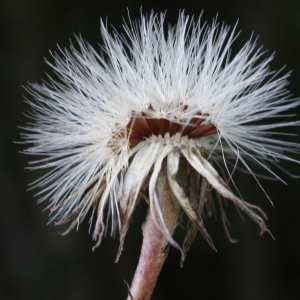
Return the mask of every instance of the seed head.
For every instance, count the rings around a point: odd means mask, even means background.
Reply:
[[[59,225],[71,222],[64,235],[80,224],[90,210],[93,227],[93,238],[98,246],[107,227],[111,224],[111,233],[120,232],[120,254],[131,217],[140,198],[146,200],[154,220],[169,242],[181,251],[183,260],[198,229],[213,248],[213,242],[206,230],[201,216],[205,210],[210,214],[213,197],[218,201],[226,234],[232,242],[226,225],[227,221],[223,206],[223,198],[229,199],[259,225],[261,232],[269,231],[265,225],[265,214],[259,207],[249,204],[235,195],[217,172],[227,173],[228,181],[232,181],[232,174],[238,161],[258,181],[248,164],[254,162],[274,174],[265,163],[275,164],[280,160],[293,160],[282,152],[298,152],[299,145],[280,140],[274,129],[298,125],[296,121],[280,121],[286,111],[299,105],[299,99],[291,99],[286,88],[288,74],[279,77],[278,72],[270,71],[268,66],[274,55],[264,59],[264,52],[256,46],[256,41],[250,40],[231,58],[231,47],[237,36],[235,30],[214,21],[211,25],[203,24],[188,17],[182,12],[176,25],[165,30],[164,22],[165,15],[152,13],[135,23],[131,21],[123,26],[126,35],[110,34],[101,21],[101,31],[104,42],[99,53],[78,37],[79,51],[72,44],[69,50],[64,49],[52,55],[56,64],[49,63],[60,80],[50,79],[41,85],[33,83],[27,88],[36,101],[28,101],[32,108],[30,116],[34,123],[29,123],[23,138],[32,145],[24,152],[42,157],[30,163],[30,169],[49,169],[48,173],[31,185],[40,188],[39,196],[41,201],[48,199],[51,212],[50,220]],[[156,189],[157,179],[164,163],[166,167],[166,176],[171,192],[188,218],[187,233],[182,247],[175,241],[166,227]],[[177,179],[181,172],[186,172],[187,187],[183,187]],[[212,189],[215,195],[211,196]]]

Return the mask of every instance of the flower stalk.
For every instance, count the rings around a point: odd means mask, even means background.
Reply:
[[[150,299],[154,289],[159,274],[168,255],[169,243],[162,231],[158,227],[157,223],[154,219],[149,208],[146,220],[142,227],[143,235],[143,243],[138,265],[131,285],[130,292],[131,295],[126,299],[130,300],[145,300]],[[181,211],[181,207],[172,192],[167,179],[167,165],[164,161],[157,180],[156,192],[160,202],[161,209],[165,222],[166,227],[171,236],[173,234],[178,223],[178,218]],[[178,181],[182,187],[187,188],[186,163],[183,159],[180,166],[180,170],[178,174]]]

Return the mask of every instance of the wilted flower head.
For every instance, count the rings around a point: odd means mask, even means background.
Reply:
[[[225,232],[229,238],[223,206],[223,198],[229,199],[259,225],[261,232],[267,231],[264,220],[265,216],[261,209],[244,201],[234,194],[216,170],[222,171],[230,182],[232,173],[228,166],[234,170],[238,161],[256,178],[247,163],[251,161],[272,172],[266,165],[266,161],[293,160],[283,154],[283,150],[294,152],[299,146],[270,136],[274,129],[297,124],[294,122],[278,122],[285,111],[299,105],[299,100],[291,99],[286,89],[288,74],[281,77],[267,67],[274,56],[262,60],[262,48],[256,48],[256,41],[250,41],[235,55],[230,57],[232,44],[236,38],[235,30],[215,22],[209,25],[194,21],[181,13],[177,24],[165,31],[164,14],[158,15],[151,13],[149,17],[142,17],[141,21],[124,26],[125,35],[110,35],[102,22],[101,31],[104,42],[100,54],[80,38],[76,39],[80,47],[79,51],[72,45],[70,50],[60,50],[60,54],[54,54],[55,65],[51,64],[60,80],[51,80],[41,85],[33,84],[28,88],[36,101],[29,102],[33,110],[31,117],[34,121],[28,125],[24,139],[33,144],[25,152],[43,157],[31,163],[31,169],[50,168],[49,172],[33,184],[40,189],[40,200],[50,199],[51,220],[59,225],[71,222],[65,234],[79,224],[90,210],[94,227],[93,238],[99,246],[106,227],[111,223],[111,233],[119,232],[121,250],[131,217],[140,198],[147,200],[153,219],[171,244],[181,250],[183,259],[195,235],[197,227],[213,248],[213,243],[204,226],[201,216],[204,210],[210,211],[211,201],[216,197],[220,206]],[[188,217],[187,235],[181,248],[166,227],[160,201],[156,191],[157,179],[163,167],[166,171],[166,177],[172,194]],[[179,173],[183,173],[188,182],[185,188],[177,178]],[[212,190],[216,192],[214,197],[210,195]]]

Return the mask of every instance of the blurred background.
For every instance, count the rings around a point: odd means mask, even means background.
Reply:
[[[166,21],[173,24],[177,21],[179,9],[184,8],[187,14],[193,14],[197,17],[204,11],[202,19],[210,22],[218,13],[218,19],[233,27],[238,20],[238,29],[241,33],[233,49],[233,54],[249,39],[252,33],[270,54],[276,51],[276,56],[270,68],[277,70],[286,65],[285,71],[293,70],[290,80],[290,90],[295,96],[300,97],[300,1],[290,0],[281,1],[267,0],[248,1],[242,0],[165,1],[69,0],[0,0],[0,194],[0,299],[126,299],[127,291],[125,281],[130,284],[137,264],[142,240],[141,226],[146,212],[146,206],[141,204],[135,214],[124,245],[125,249],[118,264],[114,263],[118,245],[118,238],[105,237],[99,248],[92,252],[93,243],[88,232],[88,220],[84,221],[78,232],[74,231],[65,237],[60,236],[53,224],[48,225],[48,211],[42,211],[46,203],[38,205],[33,191],[27,191],[27,184],[38,178],[42,173],[26,171],[27,162],[30,158],[19,153],[23,146],[12,142],[20,140],[18,126],[24,126],[27,120],[23,114],[28,108],[22,100],[26,92],[22,87],[29,82],[41,82],[49,68],[44,62],[44,57],[52,61],[49,50],[56,50],[57,46],[68,47],[75,34],[80,34],[98,50],[100,39],[100,16],[119,31],[122,27],[122,18],[127,18],[129,8],[131,19],[139,19],[141,6],[144,13],[152,9],[156,12],[167,11]],[[260,180],[274,204],[274,208],[253,179],[241,173],[235,180],[244,198],[252,203],[259,204],[269,216],[268,225],[275,237],[275,242],[266,234],[260,237],[258,228],[247,216],[242,220],[231,205],[229,215],[232,226],[231,233],[240,243],[230,244],[225,237],[220,217],[204,220],[219,252],[212,251],[199,233],[188,254],[184,268],[179,267],[180,254],[176,249],[172,248],[157,284],[152,299],[298,299],[300,292],[300,224],[299,220],[300,204],[299,199],[300,181],[278,170],[279,175],[288,185],[274,181]],[[300,174],[299,165],[285,162],[280,165],[293,174]],[[298,133],[299,128],[290,128],[290,133]],[[300,137],[290,137],[291,141],[300,142]],[[292,112],[299,114],[299,109]],[[293,158],[300,159],[299,155]]]

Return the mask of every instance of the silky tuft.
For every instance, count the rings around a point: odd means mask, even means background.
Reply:
[[[147,17],[141,15],[141,21],[124,24],[124,34],[110,33],[101,21],[101,32],[104,43],[99,52],[78,37],[79,51],[72,44],[69,50],[63,49],[53,54],[54,64],[47,62],[53,69],[59,79],[50,79],[42,84],[31,84],[27,88],[34,100],[28,102],[32,109],[28,114],[31,119],[22,135],[25,142],[31,144],[24,152],[37,158],[29,164],[31,169],[48,169],[47,173],[30,186],[39,189],[38,194],[40,201],[49,200],[50,221],[58,225],[69,224],[64,234],[79,226],[80,222],[89,214],[96,248],[100,243],[103,235],[109,227],[111,234],[119,233],[120,241],[119,258],[132,215],[139,201],[143,199],[148,203],[151,216],[170,244],[180,250],[182,262],[198,229],[211,247],[215,249],[213,241],[205,227],[202,217],[203,213],[211,215],[212,200],[219,203],[225,232],[230,241],[234,242],[229,233],[223,202],[224,198],[231,201],[257,223],[261,232],[270,232],[265,224],[266,214],[258,207],[250,204],[236,196],[229,187],[237,162],[258,181],[248,163],[256,163],[276,177],[268,166],[283,160],[298,162],[285,153],[299,153],[299,145],[279,138],[284,135],[282,128],[299,125],[298,121],[288,120],[287,111],[299,105],[299,99],[292,99],[287,89],[289,74],[282,75],[268,68],[273,56],[264,58],[266,54],[251,39],[233,56],[231,48],[238,35],[235,30],[215,21],[208,25],[187,16],[182,12],[175,27],[165,27],[165,14],[152,13]],[[172,194],[188,218],[185,239],[181,247],[167,229],[156,189],[157,179],[162,169],[166,170],[166,178]],[[179,172],[184,172],[188,181],[184,188],[178,180]]]

